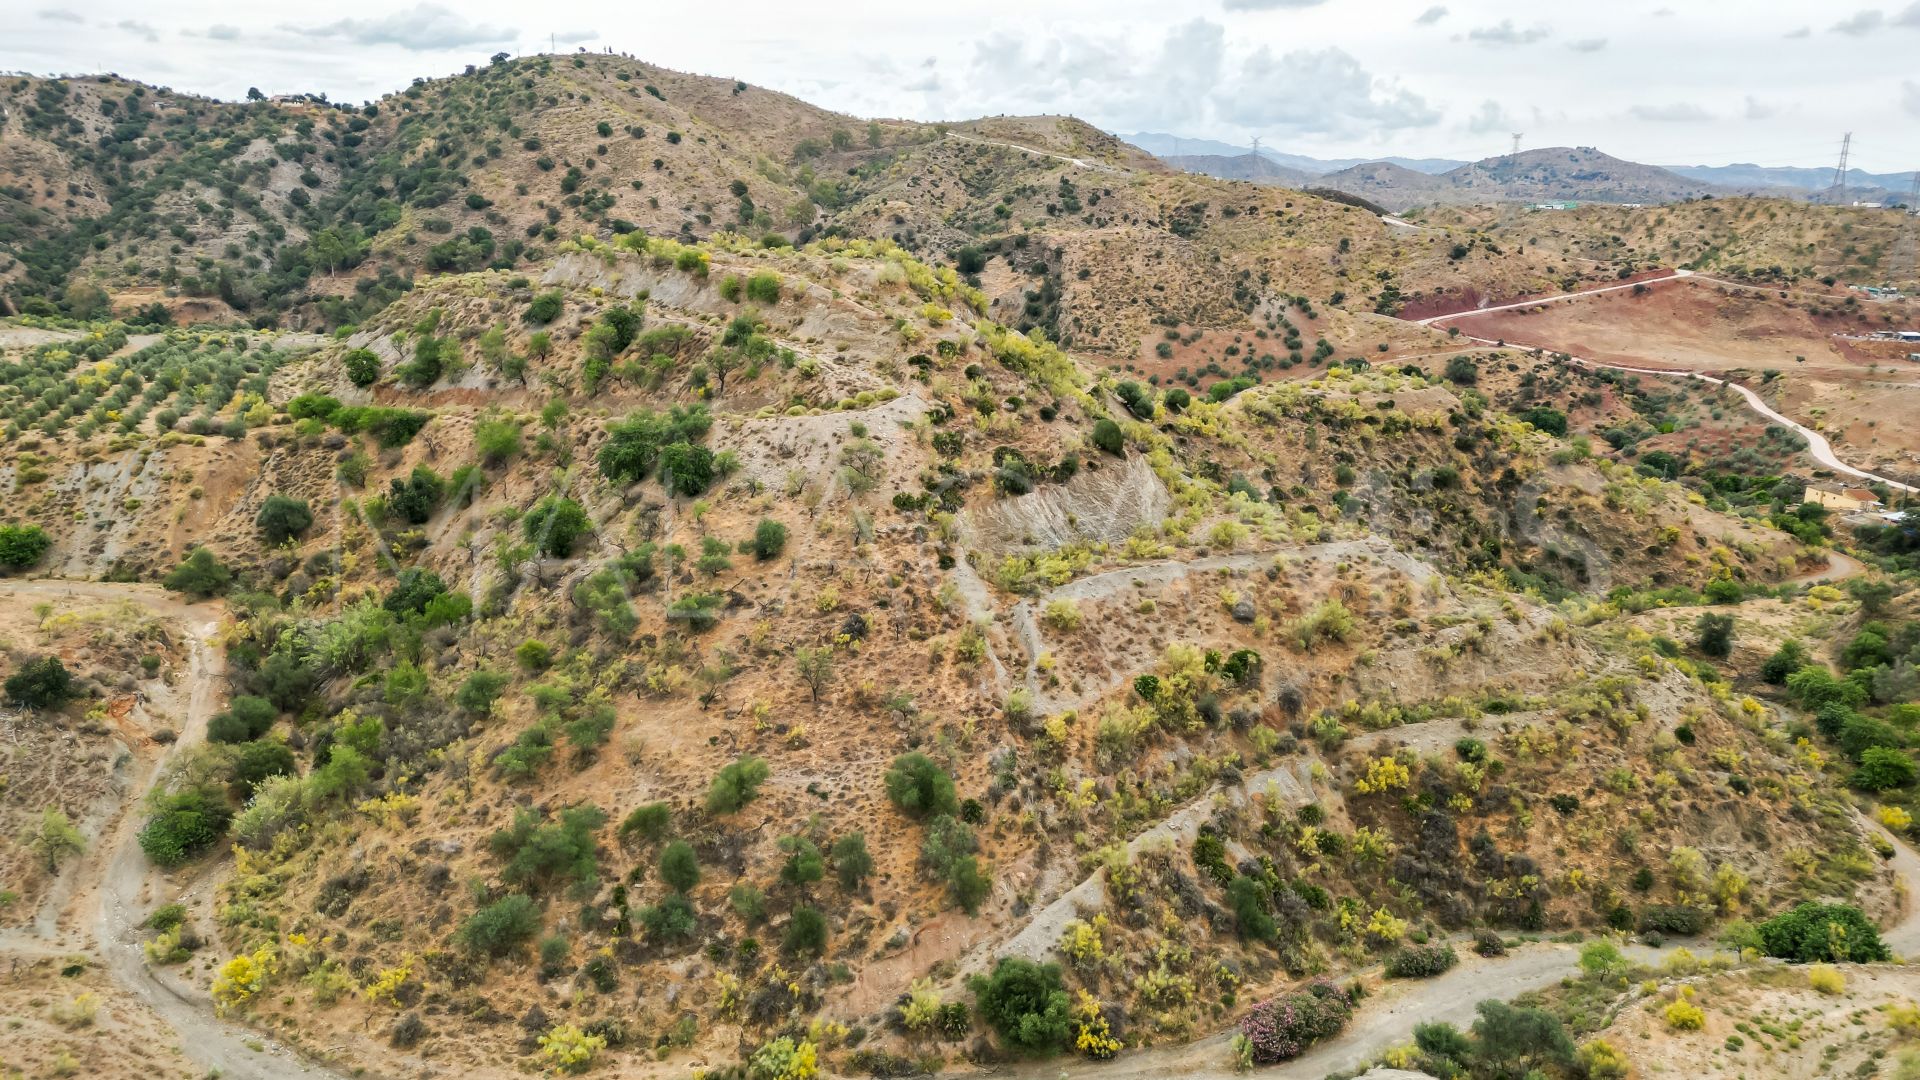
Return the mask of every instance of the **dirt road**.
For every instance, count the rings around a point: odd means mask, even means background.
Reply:
[[[209,718],[221,707],[224,661],[214,642],[221,614],[217,605],[188,603],[154,586],[45,579],[0,581],[0,592],[52,601],[80,598],[132,601],[177,624],[186,632],[190,658],[174,704],[185,704],[177,739],[159,753],[143,756],[125,800],[92,852],[72,871],[82,876],[70,893],[80,898],[59,919],[78,933],[93,932],[93,952],[121,987],[150,1007],[178,1035],[181,1051],[198,1065],[227,1080],[281,1080],[288,1077],[328,1078],[341,1076],[307,1062],[273,1040],[214,1017],[210,996],[192,985],[145,963],[140,925],[152,909],[171,899],[169,885],[139,849],[140,807],[173,758],[204,739]],[[0,943],[0,954],[44,955],[56,947],[62,954],[82,951],[30,936]]]
[[[1551,985],[1575,973],[1579,946],[1535,942],[1498,958],[1482,959],[1461,948],[1461,963],[1436,979],[1392,982],[1361,1004],[1352,1024],[1339,1036],[1286,1063],[1257,1070],[1253,1075],[1268,1080],[1316,1080],[1330,1073],[1357,1069],[1395,1045],[1408,1041],[1416,1024],[1443,1021],[1465,1029],[1472,1022],[1478,1002],[1491,999],[1507,1000]],[[1247,1075],[1236,1071],[1225,1031],[1191,1043],[1139,1050],[1102,1063],[1080,1059],[1017,1065],[996,1074],[1023,1080],[1156,1080],[1165,1076],[1188,1080],[1239,1080]],[[1892,839],[1895,853],[1889,863],[1906,897],[1907,908],[1898,921],[1881,935],[1894,953],[1906,955],[1920,949],[1920,868],[1920,855],[1864,815],[1858,815],[1863,830]],[[1698,942],[1677,942],[1659,949],[1636,944],[1621,947],[1630,960],[1657,965],[1669,949]]]
[[[1627,366],[1578,357],[1569,357],[1571,362],[1585,366],[1660,377],[1693,379],[1732,389],[1744,398],[1749,408],[1772,422],[1796,432],[1806,441],[1809,455],[1824,468],[1865,481],[1883,483],[1892,489],[1920,494],[1920,488],[1851,466],[1840,460],[1824,435],[1785,416],[1772,408],[1755,392],[1738,383],[1699,372]],[[1566,293],[1520,302],[1414,320],[1417,325],[1434,326],[1447,320],[1529,307],[1632,288],[1645,282],[1634,282]],[[1463,338],[1481,345],[1492,346],[1523,347],[1463,334]],[[1689,270],[1675,270],[1672,276],[1649,281],[1665,281],[1695,276]]]

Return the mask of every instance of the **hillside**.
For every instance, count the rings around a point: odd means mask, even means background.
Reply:
[[[1265,156],[1245,154],[1236,156],[1214,155],[1163,155],[1162,160],[1182,171],[1202,174],[1224,179],[1243,180],[1298,189],[1307,187],[1318,174],[1277,164]]]
[[[1420,221],[1453,230],[1481,230],[1504,244],[1521,244],[1558,253],[1575,263],[1591,259],[1627,267],[1679,266],[1760,283],[1842,283],[1920,287],[1920,221],[1878,208],[1824,207],[1777,197],[1716,199],[1637,209],[1588,204],[1567,212],[1531,213],[1512,207],[1444,208],[1419,214]]]
[[[1580,367],[1542,350],[1467,343],[1396,313],[1603,281],[1619,287],[1524,324],[1679,304],[1624,282],[1684,232],[1791,236],[1719,199],[1617,218],[1438,208],[1412,224],[1282,187],[1182,173],[1069,116],[870,125],[741,83],[672,72],[609,54],[505,60],[347,112],[316,104],[209,107],[145,173],[83,207],[40,201],[10,294],[32,312],[0,321],[0,779],[0,939],[8,1069],[131,1080],[184,1071],[247,1080],[563,1074],[763,1080],[940,1074],[1214,1075],[1292,1057],[1317,1076],[1398,1052],[1417,1022],[1536,987],[1579,996],[1514,1045],[1547,1046],[1598,1031],[1648,991],[1621,970],[1576,975],[1574,939],[1709,951],[1810,900],[1845,905],[1844,960],[1912,934],[1920,600],[1913,533],[1811,505],[1806,447],[1717,389]],[[230,220],[236,255],[194,232],[298,165],[286,198]],[[1762,298],[1704,293],[1668,321],[1772,317]],[[1869,220],[1804,208],[1800,226],[1866,240]],[[1659,221],[1653,236],[1600,247],[1608,223]],[[45,117],[105,109],[72,83]],[[1802,311],[1801,335],[1860,320]],[[1586,1077],[1570,1043],[1551,1080]]]
[[[1732,193],[1736,189],[1689,179],[1656,167],[1625,161],[1589,148],[1539,148],[1470,163],[1434,176],[1383,163],[1368,163],[1320,177],[1317,184],[1358,194],[1397,211],[1422,206],[1494,201],[1568,201],[1622,203],[1666,203]]]
[[[629,231],[687,238],[736,231],[776,245],[832,235],[888,239],[934,262],[983,262],[996,317],[1124,363],[1146,356],[1154,328],[1250,335],[1273,328],[1265,311],[1303,295],[1337,310],[1328,334],[1336,350],[1368,348],[1379,331],[1347,312],[1393,311],[1400,296],[1442,286],[1508,293],[1544,286],[1571,271],[1518,252],[1495,259],[1454,259],[1448,236],[1407,236],[1337,203],[1279,190],[1246,196],[1232,184],[1176,173],[1158,160],[1075,119],[1005,117],[943,125],[855,121],[740,82],[687,75],[609,55],[507,59],[451,79],[423,80],[360,111],[309,104],[180,102],[166,107],[166,143],[128,127],[116,157],[132,159],[85,199],[38,196],[31,223],[0,239],[9,302],[28,312],[95,316],[110,310],[154,320],[326,329],[358,323],[429,274],[538,266],[557,245],[583,233],[607,240]],[[21,78],[9,84],[7,154],[18,177],[84,152],[72,130],[99,131],[141,88],[116,80],[68,84]],[[1137,276],[1152,266],[1153,288]]]
[[[1739,871],[1755,909],[1839,888],[1881,911],[1889,888],[1810,767],[1771,745],[1696,661],[1667,661],[1592,593],[1657,587],[1673,597],[1720,577],[1759,590],[1794,569],[1799,545],[1761,521],[1706,511],[1680,487],[1577,455],[1433,370],[1356,371],[1193,399],[1128,382],[987,320],[988,298],[890,245],[827,239],[794,250],[734,241],[698,246],[634,235],[558,245],[537,277],[485,270],[426,281],[341,340],[304,352],[179,329],[147,344],[100,338],[97,365],[59,338],[27,349],[26,368],[90,397],[111,386],[157,410],[97,427],[52,415],[18,437],[5,475],[66,574],[152,580],[202,546],[235,584],[175,585],[225,593],[231,699],[213,744],[185,747],[163,773],[168,791],[238,811],[230,869],[188,850],[187,865],[215,875],[183,915],[204,955],[262,957],[273,994],[217,990],[235,1011],[345,1068],[386,1060],[369,1037],[483,1077],[541,1058],[533,1037],[601,1039],[592,1055],[628,1064],[745,1058],[784,1037],[853,1070],[928,1052],[900,995],[965,1004],[963,974],[1063,948],[1121,1040],[1189,1038],[1218,1022],[1198,991],[1252,998],[1305,972],[1367,962],[1404,936],[1485,924],[1535,929],[1602,926],[1641,862],[1713,835],[1765,838],[1711,855]],[[1721,793],[1648,820],[1623,798],[1585,796],[1557,762],[1576,751],[1623,793],[1677,770]],[[258,738],[287,748],[289,775],[236,798],[225,781]],[[174,432],[168,370],[198,366],[224,381]],[[1250,932],[1243,880],[1264,881],[1283,933]],[[270,499],[297,499],[311,519],[279,541],[263,537]],[[1458,741],[1504,762],[1497,780],[1448,756]],[[73,791],[70,817],[101,821],[112,795]],[[1605,841],[1631,820],[1648,854],[1623,856]],[[889,770],[918,769],[936,795],[904,795]],[[1824,809],[1803,819],[1779,811],[1794,789]],[[1584,836],[1570,849],[1557,817],[1563,794]],[[1426,793],[1420,806],[1371,793],[1383,782]],[[81,691],[115,700],[106,659]],[[1631,904],[1688,903],[1679,881]],[[1778,853],[1824,852],[1809,879]],[[938,1053],[992,1059],[956,1040]]]

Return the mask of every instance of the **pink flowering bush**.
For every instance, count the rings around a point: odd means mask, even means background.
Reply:
[[[1297,1057],[1315,1043],[1338,1033],[1350,1020],[1354,1008],[1344,991],[1326,982],[1316,982],[1299,991],[1283,995],[1258,1004],[1241,1019],[1240,1029],[1251,1045],[1254,1064],[1268,1065]]]

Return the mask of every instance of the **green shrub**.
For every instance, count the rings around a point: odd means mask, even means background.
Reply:
[[[475,449],[489,465],[496,465],[518,455],[522,446],[522,429],[518,422],[506,419],[495,418],[478,421],[474,430]]]
[[[227,710],[213,717],[208,724],[208,740],[218,743],[242,743],[257,739],[269,730],[278,717],[278,711],[270,701],[262,697],[247,695],[233,697]]]
[[[623,840],[655,841],[664,837],[670,828],[672,814],[670,805],[664,801],[638,806],[628,814],[619,827],[619,834]]]
[[[313,393],[307,393],[296,396],[287,403],[286,410],[290,418],[297,421],[312,418],[326,420],[333,416],[341,407],[339,400],[328,395]]]
[[[696,855],[690,844],[683,840],[675,840],[667,845],[659,858],[658,871],[662,881],[678,892],[685,893],[697,885],[701,877],[701,872]]]
[[[916,818],[956,814],[959,808],[953,779],[946,771],[925,754],[913,752],[897,756],[883,778],[889,799],[901,810]]]
[[[771,773],[764,759],[748,755],[724,766],[711,783],[706,802],[707,811],[716,814],[731,814],[757,798],[759,787]]]
[[[787,541],[788,531],[785,525],[778,521],[770,519],[762,519],[757,525],[750,546],[752,553],[763,561],[777,558],[783,551]]]
[[[1117,423],[1108,418],[1101,418],[1095,422],[1091,437],[1094,447],[1115,456],[1124,456],[1125,438]]]
[[[1020,957],[1002,957],[989,975],[972,977],[968,983],[975,996],[977,1012],[1011,1048],[1030,1053],[1051,1054],[1067,1046],[1071,1036],[1070,1004],[1058,965],[1037,963]]]
[[[1840,904],[1803,903],[1760,924],[1756,929],[1762,953],[1793,962],[1883,962],[1892,958],[1877,929],[1856,907]]]
[[[509,678],[504,674],[487,669],[480,669],[470,674],[462,683],[455,694],[455,703],[463,710],[477,716],[483,716],[491,713],[494,702],[507,683]]]
[[[1785,685],[1789,677],[1811,662],[1811,655],[1799,639],[1789,638],[1764,663],[1760,673],[1763,680],[1772,685]]]
[[[516,660],[522,668],[528,671],[543,671],[552,664],[551,649],[546,643],[537,639],[528,639],[515,648]]]
[[[1730,614],[1702,613],[1695,622],[1697,648],[1703,655],[1717,659],[1725,659],[1731,654],[1734,637],[1734,619]]]
[[[398,615],[423,613],[431,601],[447,592],[445,583],[435,572],[416,567],[410,567],[400,572],[395,585],[382,602],[383,609]]]
[[[5,681],[4,687],[8,699],[18,705],[34,709],[59,708],[73,695],[72,677],[57,656],[49,655],[24,664]]]
[[[564,296],[558,289],[536,295],[530,304],[526,316],[526,321],[542,325],[550,323],[561,314],[564,307]]]
[[[539,933],[541,922],[538,907],[530,897],[518,893],[509,895],[484,906],[463,922],[456,934],[457,941],[473,953],[494,957],[505,956],[519,950]]]
[[[828,942],[828,927],[825,915],[809,906],[796,906],[793,910],[783,936],[783,948],[790,954],[803,957],[818,957],[824,953]]]
[[[543,554],[556,558],[564,558],[569,556],[578,538],[592,531],[592,526],[583,509],[575,501],[550,494],[534,506],[523,518],[523,530],[527,539],[534,542]]]
[[[177,866],[208,850],[222,838],[231,819],[231,812],[217,791],[190,789],[178,793],[158,795],[150,801],[151,814],[138,835],[141,848],[154,863],[163,867]]]
[[[517,810],[511,827],[495,831],[488,843],[493,855],[505,863],[500,876],[510,884],[527,886],[537,891],[562,884],[591,885],[597,878],[596,834],[607,820],[604,812],[589,804],[562,809],[558,821],[546,822],[541,812],[529,809]]]
[[[231,776],[235,784],[246,790],[250,790],[263,780],[276,776],[297,776],[297,762],[292,750],[277,740],[258,740],[242,744],[238,749]]]
[[[405,480],[395,477],[390,480],[386,504],[389,511],[412,525],[426,524],[445,497],[446,483],[435,471],[423,464],[416,465]]]
[[[1268,891],[1260,881],[1243,875],[1234,875],[1227,888],[1228,904],[1235,914],[1238,933],[1242,938],[1261,941],[1271,941],[1277,936],[1277,925],[1272,915]]]
[[[174,570],[164,577],[162,583],[165,588],[203,598],[223,594],[232,582],[232,574],[206,547],[198,547]]]
[[[781,869],[781,881],[796,887],[809,885],[820,880],[825,875],[825,861],[817,845],[805,836],[789,835],[781,838],[778,843],[779,850],[789,856]]]
[[[1882,791],[1913,786],[1916,776],[1916,769],[1912,758],[1903,750],[1874,745],[1863,750],[1859,756],[1860,764],[1849,779],[1853,787],[1869,791]]]
[[[873,863],[862,832],[853,832],[835,841],[830,852],[837,879],[844,890],[851,891],[857,890],[871,874]]]
[[[50,536],[39,525],[22,525],[8,524],[0,526],[0,568],[11,570],[25,569],[38,563],[52,544]]]
[[[1647,905],[1640,914],[1639,927],[1642,933],[1652,932],[1665,935],[1692,936],[1704,930],[1706,923],[1706,913],[1697,908],[1678,905]]]
[[[659,453],[661,483],[671,492],[688,497],[698,496],[706,491],[714,478],[714,454],[704,445],[677,441],[661,447]]]
[[[381,370],[380,360],[374,352],[363,347],[348,351],[342,358],[342,366],[348,378],[355,386],[362,387],[370,386],[378,380]]]
[[[697,928],[697,915],[689,899],[682,893],[670,893],[658,903],[641,909],[639,917],[646,935],[652,940],[663,941],[684,939],[691,936]]]
[[[303,535],[313,524],[313,515],[306,501],[280,495],[273,495],[265,499],[256,518],[256,524],[267,544],[275,546]]]
[[[748,299],[761,304],[774,305],[779,303],[781,297],[782,279],[779,274],[769,271],[758,271],[749,276],[745,284],[745,292]]]

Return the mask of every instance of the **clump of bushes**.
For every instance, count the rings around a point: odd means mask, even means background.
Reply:
[[[1763,954],[1796,962],[1883,962],[1891,959],[1891,953],[1882,941],[1877,929],[1855,906],[1841,904],[1802,903],[1760,924],[1755,931]]]
[[[771,773],[765,759],[748,755],[724,766],[712,781],[706,800],[706,807],[711,814],[732,814],[757,798],[759,787]]]
[[[1257,1005],[1241,1020],[1239,1036],[1243,1050],[1255,1065],[1268,1065],[1293,1059],[1315,1044],[1340,1032],[1352,1018],[1353,1006],[1346,993],[1329,983],[1317,982],[1300,991],[1282,995]]]
[[[1070,1004],[1058,965],[1037,963],[1020,957],[1002,957],[989,975],[972,977],[969,985],[975,995],[978,1013],[1010,1048],[1033,1054],[1052,1054],[1067,1045],[1071,1035]]]
[[[1457,955],[1451,945],[1444,942],[1403,947],[1390,954],[1385,961],[1384,972],[1390,978],[1426,978],[1436,976],[1452,968],[1458,961]]]

